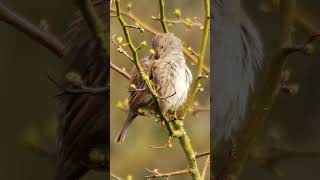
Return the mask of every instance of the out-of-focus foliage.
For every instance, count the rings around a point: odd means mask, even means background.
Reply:
[[[290,82],[298,83],[299,87],[299,93],[293,96],[284,93],[280,93],[276,100],[272,113],[268,120],[266,134],[267,144],[275,144],[284,148],[299,152],[320,152],[320,144],[318,143],[320,123],[319,124],[320,102],[319,85],[314,82],[319,82],[320,76],[318,69],[320,65],[319,59],[320,55],[319,51],[311,56],[297,54],[289,57],[289,66],[291,73]],[[247,164],[241,179],[249,180],[253,179],[280,179],[284,180],[303,179],[319,179],[320,177],[318,173],[316,164],[320,163],[319,153],[309,156],[304,153],[298,153],[297,158],[291,158],[287,159],[286,156],[282,156],[275,166],[266,170],[263,166],[259,166],[260,163],[264,164],[264,157],[259,161],[251,161]],[[254,21],[258,26],[263,39],[267,55],[272,54],[275,46],[279,39],[279,35],[278,31],[280,26],[279,13],[275,12],[264,13],[266,6],[261,6],[262,2],[270,2],[274,0],[261,0],[257,1],[249,0],[243,0],[245,8]],[[297,1],[297,20],[303,18],[305,23],[310,24],[318,32],[320,32],[320,23],[315,19],[320,15],[316,8],[320,6],[319,1],[309,0],[304,1]],[[301,21],[297,21],[293,33],[295,37],[294,42],[299,44],[305,42],[314,32],[306,31],[305,27],[301,26]],[[255,149],[254,156],[261,156],[261,153],[268,156],[264,151],[264,147],[258,147],[262,149]],[[258,143],[263,141],[259,138]]]
[[[48,80],[47,75],[48,71],[56,77],[60,75],[63,68],[60,59],[43,47],[8,25],[0,21],[0,95],[1,99],[0,104],[0,117],[1,121],[0,136],[1,143],[0,162],[0,179],[20,180],[24,179],[41,180],[45,179],[49,180],[54,179],[55,169],[55,161],[33,148],[40,143],[52,145],[55,141],[57,114],[58,110],[54,96],[57,92],[56,87]],[[43,29],[48,30],[62,39],[65,33],[75,11],[75,9],[71,1],[62,1],[64,0],[51,1],[29,0],[31,1],[4,0],[3,3],[29,20]],[[98,179],[105,178],[105,174],[92,172],[83,179]]]

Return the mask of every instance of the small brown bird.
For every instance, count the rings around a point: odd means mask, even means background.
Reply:
[[[158,34],[153,38],[152,47],[155,51],[154,55],[144,59],[141,62],[142,67],[149,76],[150,80],[152,80],[154,87],[153,87],[161,98],[160,103],[160,108],[163,113],[174,112],[185,102],[192,79],[192,75],[187,65],[186,65],[183,53],[182,41],[172,33],[166,33],[164,34]],[[130,88],[129,99],[129,112],[127,118],[115,140],[116,143],[122,143],[124,140],[129,126],[138,115],[139,115],[138,110],[143,109],[154,111],[156,107],[155,101],[146,88],[144,80],[141,77],[136,69],[134,68],[132,73],[132,77],[130,83],[135,87],[134,89]]]

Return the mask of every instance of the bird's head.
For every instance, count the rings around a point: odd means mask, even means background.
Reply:
[[[158,59],[163,58],[167,56],[174,55],[181,55],[182,53],[182,44],[181,40],[172,33],[164,33],[160,34],[157,34],[153,39],[152,43],[152,47],[155,51],[155,59]]]

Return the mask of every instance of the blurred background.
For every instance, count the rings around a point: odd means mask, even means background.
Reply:
[[[269,179],[278,180],[320,179],[320,176],[318,172],[320,163],[320,145],[319,141],[320,135],[320,85],[319,87],[320,77],[319,71],[320,63],[320,50],[313,55],[309,56],[298,54],[290,56],[289,67],[291,71],[291,77],[289,81],[295,83],[299,83],[299,93],[294,96],[282,93],[277,97],[275,105],[267,125],[266,136],[269,141],[273,141],[283,148],[298,152],[293,158],[285,158],[284,156],[272,167],[260,166],[264,163],[262,159],[255,161],[251,160],[246,166],[243,175],[241,179],[246,180],[271,180]],[[243,0],[243,4],[249,15],[258,27],[261,33],[267,55],[271,54],[276,46],[279,38],[278,30],[280,26],[279,15],[278,11],[269,6],[270,2],[277,2],[277,0]],[[316,33],[320,33],[319,9],[320,5],[320,1],[314,0],[306,0],[302,1],[297,1],[297,22],[294,29],[295,43],[300,44],[306,41],[312,35]]]
[[[168,134],[166,128],[163,128],[160,124],[155,122],[155,118],[138,117],[129,128],[126,138],[123,144],[117,144],[113,143],[116,136],[127,116],[127,112],[123,111],[121,107],[126,104],[125,100],[128,96],[128,89],[129,85],[128,80],[111,70],[111,91],[110,96],[111,128],[110,133],[111,151],[111,173],[121,177],[132,175],[133,179],[144,179],[144,176],[150,174],[144,169],[147,168],[151,170],[156,169],[161,173],[185,169],[187,165],[186,159],[184,153],[177,140],[173,140],[173,148],[153,149],[148,146],[161,146],[168,142]],[[210,137],[210,120],[209,111],[198,113],[197,117],[190,115],[185,122],[185,128],[191,140],[193,147],[196,152],[201,152],[208,151],[210,147],[209,141]],[[159,16],[159,5],[157,0],[121,0],[122,10],[126,11],[128,3],[132,5],[131,12],[142,21],[150,25],[162,33],[160,22],[152,19],[151,16]],[[202,1],[188,0],[183,1],[166,1],[166,14],[169,19],[177,19],[174,14],[176,8],[181,9],[181,19],[190,18],[191,20],[195,17],[203,20],[204,12],[204,5]],[[201,33],[200,27],[194,27],[187,29],[183,24],[178,24],[169,27],[170,31],[180,38],[187,47],[191,46],[197,53],[200,49]],[[149,50],[151,47],[151,41],[154,35],[148,32],[140,33],[135,29],[130,30],[136,47],[144,40],[149,44],[139,54],[141,58],[149,55]],[[110,47],[111,61],[120,67],[125,67],[128,72],[132,65],[128,58],[118,52],[116,46],[110,42]],[[200,106],[209,108],[209,96],[210,89],[209,80],[203,80],[203,92],[198,93],[196,100]],[[123,42],[125,39],[119,21],[115,18],[111,18],[110,21],[110,36],[117,35],[123,37]],[[194,76],[196,68],[186,56],[186,61]],[[209,58],[210,60],[209,52],[210,44],[208,44],[205,59],[205,63],[210,66]],[[172,177],[172,179],[189,179],[189,173],[188,175]],[[199,167],[203,167],[206,157],[199,159]],[[127,22],[132,25],[136,24],[127,18]]]
[[[30,145],[40,143],[50,143],[54,141],[56,129],[57,111],[57,102],[54,96],[57,91],[56,87],[47,79],[47,72],[51,73],[53,77],[58,78],[63,68],[62,61],[40,45],[8,25],[0,21],[0,115],[1,124],[0,131],[0,179],[9,180],[41,180],[45,179],[50,180],[54,178],[55,166],[55,161],[30,149]],[[28,1],[12,0],[0,0],[6,5],[28,19],[33,23],[43,27],[47,27],[49,31],[63,39],[63,35],[67,30],[67,25],[72,20],[71,17],[75,10],[72,1],[57,0],[53,1],[33,0]],[[92,180],[105,178],[105,174],[90,172],[84,179],[88,179]]]

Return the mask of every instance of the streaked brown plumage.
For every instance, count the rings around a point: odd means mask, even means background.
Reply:
[[[183,104],[187,96],[188,90],[192,80],[191,72],[185,63],[181,40],[171,33],[167,33],[163,34],[159,34],[154,37],[152,47],[155,51],[156,55],[144,59],[141,63],[144,69],[148,74],[154,85],[153,87],[161,98],[160,102],[161,112],[166,113],[169,111],[174,111]],[[149,93],[146,89],[144,81],[135,68],[132,74],[131,84],[134,84],[137,90],[131,90],[129,94],[129,111],[127,119],[115,140],[116,143],[122,143],[124,140],[129,126],[138,115],[138,111],[140,108],[155,111],[155,102]]]
[[[109,142],[108,140],[109,130],[109,92],[107,93],[94,95],[86,94],[78,94],[65,95],[60,98],[60,118],[58,130],[58,150],[57,165],[56,180],[74,180],[78,179],[82,176],[90,169],[97,169],[107,171],[108,167],[108,163],[96,165],[90,160],[89,156],[91,149],[99,147],[104,149],[107,158]],[[78,12],[73,23],[69,26],[69,31],[66,36],[67,46],[64,59],[66,67],[63,77],[69,72],[75,72],[80,75],[85,85],[95,87],[107,86],[109,83],[109,62],[100,56],[101,50],[99,43],[88,27],[86,23],[83,19],[80,12]],[[108,26],[109,20],[108,15],[109,1],[105,0],[94,1],[96,9],[106,26]],[[67,87],[74,87],[64,79],[63,84]]]

